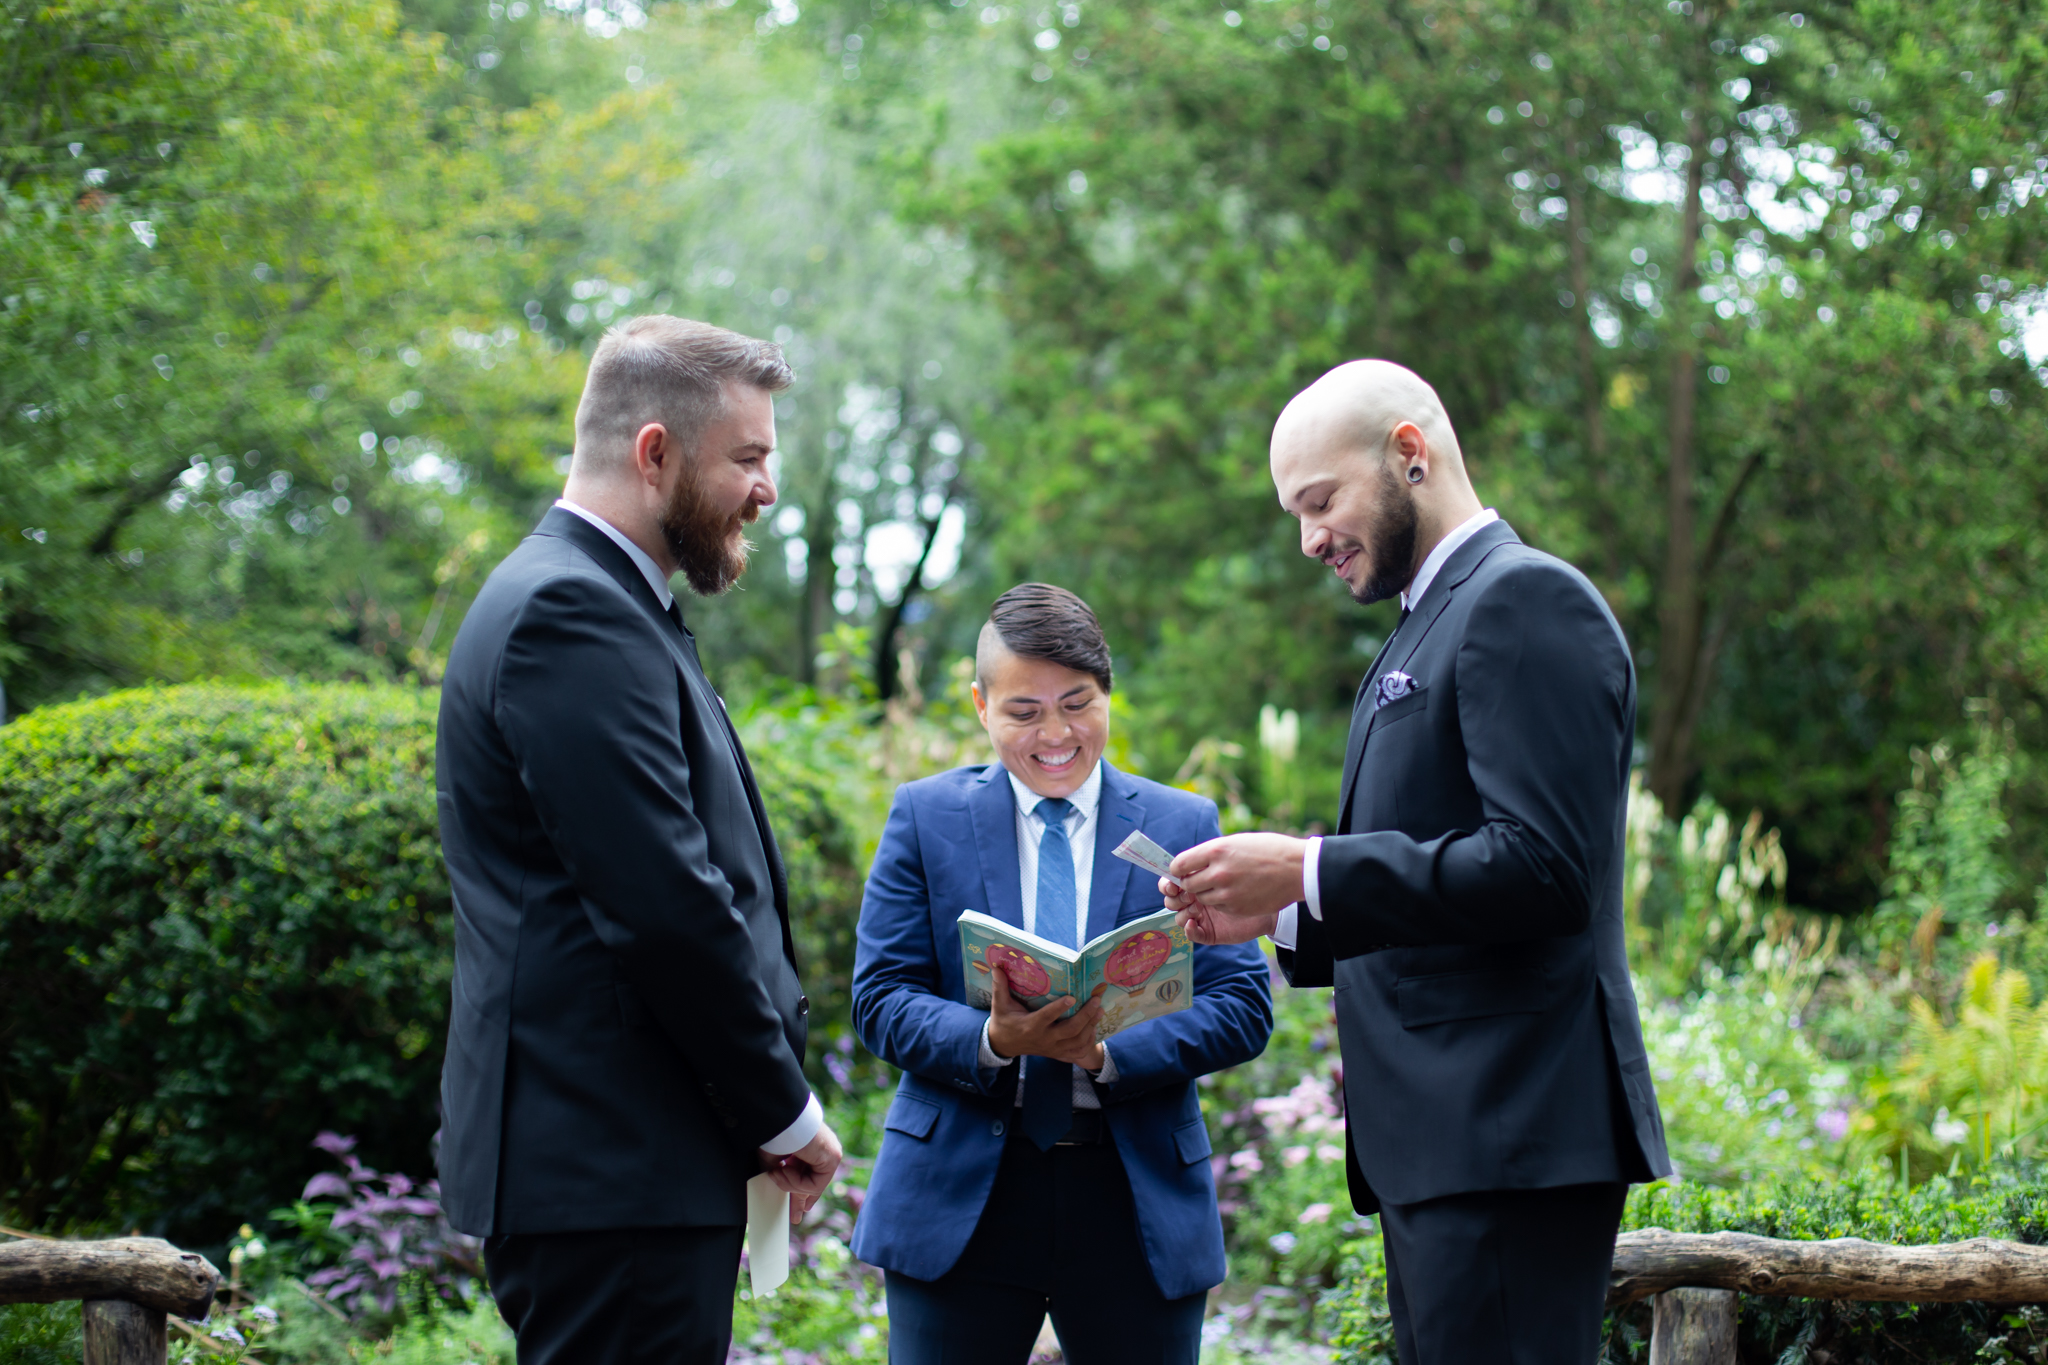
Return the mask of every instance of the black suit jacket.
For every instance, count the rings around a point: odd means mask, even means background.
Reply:
[[[1457,549],[1384,648],[1360,690],[1347,747],[1338,833],[1323,840],[1317,867],[1322,920],[1299,910],[1297,947],[1280,958],[1292,985],[1336,985],[1352,1194],[1360,1212],[1465,1192],[1656,1178],[1670,1169],[1626,961],[1622,893],[1626,803],[1637,698],[1632,660],[1618,625],[1594,587],[1570,565],[1523,545],[1505,523],[1488,524]],[[1415,681],[1413,692],[1376,709],[1380,678],[1399,671]]]
[[[810,1093],[801,1070],[807,1015],[790,943],[781,863],[743,752],[687,633],[667,614],[629,557],[597,528],[557,508],[490,576],[459,630],[442,687],[437,770],[439,817],[456,910],[456,969],[443,1086],[442,1189],[452,1224],[474,1235],[742,1223],[755,1150],[798,1118]]]

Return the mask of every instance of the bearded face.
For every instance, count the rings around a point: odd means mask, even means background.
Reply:
[[[1395,596],[1405,588],[1414,571],[1418,516],[1413,496],[1387,463],[1378,464],[1381,487],[1364,534],[1362,548],[1367,558],[1367,575],[1352,594],[1356,602],[1366,606]]]
[[[730,513],[714,504],[694,464],[686,465],[659,520],[668,547],[694,591],[703,596],[717,596],[731,587],[746,570],[752,545],[745,536],[744,527],[758,518],[760,505],[750,499],[736,512]]]

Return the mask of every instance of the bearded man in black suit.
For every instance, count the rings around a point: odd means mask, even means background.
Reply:
[[[1400,595],[1402,619],[1362,682],[1353,711],[1335,834],[1306,841],[1270,833],[1225,836],[1180,853],[1161,889],[1197,942],[1236,942],[1268,934],[1294,987],[1335,985],[1347,1112],[1347,1169],[1355,1207],[1380,1216],[1394,1326],[1403,1365],[1581,1365],[1593,1358],[1626,1186],[1671,1171],[1625,956],[1622,897],[1625,814],[1638,693],[1629,647],[1602,597],[1577,569],[1527,546],[1475,496],[1452,425],[1433,388],[1402,366],[1370,359],[1341,365],[1294,398],[1271,437],[1271,469],[1282,508],[1300,522],[1303,552],[1330,566],[1362,605]]]
[[[746,567],[745,526],[773,501],[774,394],[792,379],[778,347],[702,323],[651,315],[614,327],[596,347],[576,417],[574,457],[563,497],[481,588],[453,646],[443,686],[436,765],[441,834],[454,894],[456,967],[443,1088],[442,1186],[452,1225],[482,1238],[492,1293],[516,1335],[520,1365],[723,1364],[751,1176],[764,1171],[789,1193],[798,1218],[832,1179],[842,1152],[801,1072],[809,1010],[796,973],[783,866],[745,751],[707,677],[669,578],[680,571],[703,596],[726,590]]]

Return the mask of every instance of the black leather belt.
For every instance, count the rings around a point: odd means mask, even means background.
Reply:
[[[1099,1109],[1078,1109],[1073,1110],[1070,1127],[1060,1140],[1056,1141],[1056,1146],[1097,1146],[1110,1142],[1108,1127]]]

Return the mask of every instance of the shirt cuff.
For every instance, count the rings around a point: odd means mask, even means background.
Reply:
[[[1305,853],[1303,870],[1304,902],[1311,916],[1320,922],[1323,918],[1319,882],[1319,855],[1322,838],[1318,836],[1308,839]]]
[[[813,1093],[808,1097],[806,1105],[796,1121],[771,1140],[762,1144],[761,1150],[772,1156],[788,1156],[800,1150],[814,1139],[824,1124],[823,1108]]]
[[[1118,1073],[1112,1054],[1105,1043],[1103,1047],[1104,1063],[1099,1070],[1091,1073],[1092,1077],[1098,1084],[1106,1086],[1115,1084],[1118,1079]]]
[[[1278,912],[1275,928],[1268,936],[1271,942],[1278,948],[1289,951],[1294,951],[1298,936],[1298,919],[1299,903],[1291,903]]]
[[[996,1070],[1014,1063],[1016,1058],[1005,1058],[994,1052],[990,1040],[990,1030],[992,1019],[984,1022],[984,1027],[980,1036],[979,1051],[980,1066],[985,1069]]]

